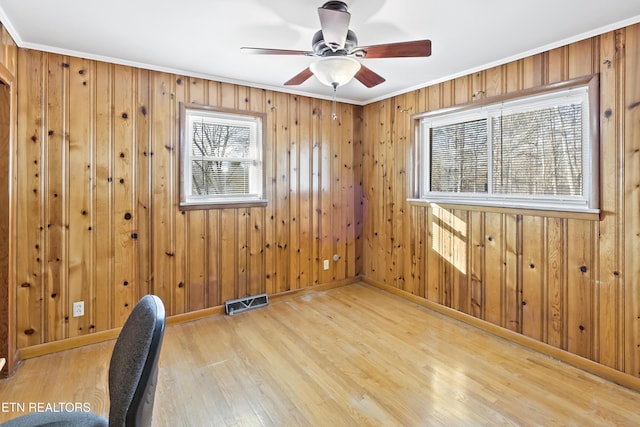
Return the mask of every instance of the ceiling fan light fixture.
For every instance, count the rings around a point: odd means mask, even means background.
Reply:
[[[310,70],[318,79],[323,84],[334,87],[341,86],[349,82],[361,68],[361,64],[355,59],[343,56],[330,56],[321,59],[318,61],[310,64]]]

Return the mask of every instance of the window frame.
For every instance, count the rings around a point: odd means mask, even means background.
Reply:
[[[412,161],[411,196],[408,201],[455,205],[521,209],[536,211],[554,211],[599,214],[599,108],[599,75],[595,74],[566,81],[484,99],[448,108],[412,115]],[[441,126],[487,117],[487,137],[491,138],[491,117],[488,112],[502,110],[504,116],[521,110],[523,105],[532,105],[547,102],[558,95],[571,97],[582,90],[586,90],[586,105],[588,111],[583,112],[583,130],[586,134],[582,144],[582,153],[583,191],[581,196],[526,195],[492,193],[492,143],[488,138],[487,145],[487,166],[488,170],[487,183],[488,191],[484,193],[440,192],[432,192],[424,188],[431,176],[430,141],[424,143],[422,139],[422,123],[426,120]],[[424,173],[429,175],[428,181],[424,179]]]
[[[179,143],[179,206],[182,210],[245,207],[253,207],[266,206],[267,202],[266,197],[266,126],[267,114],[258,112],[232,109],[194,103],[188,103],[180,102]],[[251,133],[255,132],[256,144],[259,167],[258,174],[259,186],[259,194],[253,196],[237,195],[191,195],[192,176],[191,135],[189,122],[190,116],[205,116],[209,118],[217,119],[221,122],[251,123]]]

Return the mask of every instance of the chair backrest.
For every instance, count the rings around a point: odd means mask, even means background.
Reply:
[[[156,295],[146,295],[135,306],[124,325],[115,344],[111,358],[109,370],[109,387],[110,403],[109,426],[150,426],[157,378],[157,366],[164,333],[166,319],[163,303]]]

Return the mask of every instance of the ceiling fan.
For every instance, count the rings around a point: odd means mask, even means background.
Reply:
[[[288,85],[301,85],[314,74],[323,84],[334,87],[334,94],[337,87],[346,84],[354,77],[368,88],[384,83],[385,79],[353,58],[371,59],[378,58],[427,57],[431,55],[431,40],[420,40],[369,46],[359,48],[356,34],[348,28],[351,15],[348,11],[347,4],[342,1],[328,1],[318,9],[321,29],[314,34],[312,41],[312,51],[305,51],[261,48],[241,47],[242,52],[252,54],[283,55],[301,55],[321,58],[283,84]]]

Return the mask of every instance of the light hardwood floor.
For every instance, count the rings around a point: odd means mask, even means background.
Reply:
[[[159,384],[155,400],[154,426],[295,426],[564,425],[640,425],[640,394],[484,332],[367,285],[357,284],[275,300],[266,307],[232,316],[218,316],[167,327],[160,363]],[[95,412],[106,414],[108,405],[106,377],[113,341],[26,360],[14,377],[0,382],[1,421],[18,415],[7,406],[37,402],[87,402]]]

